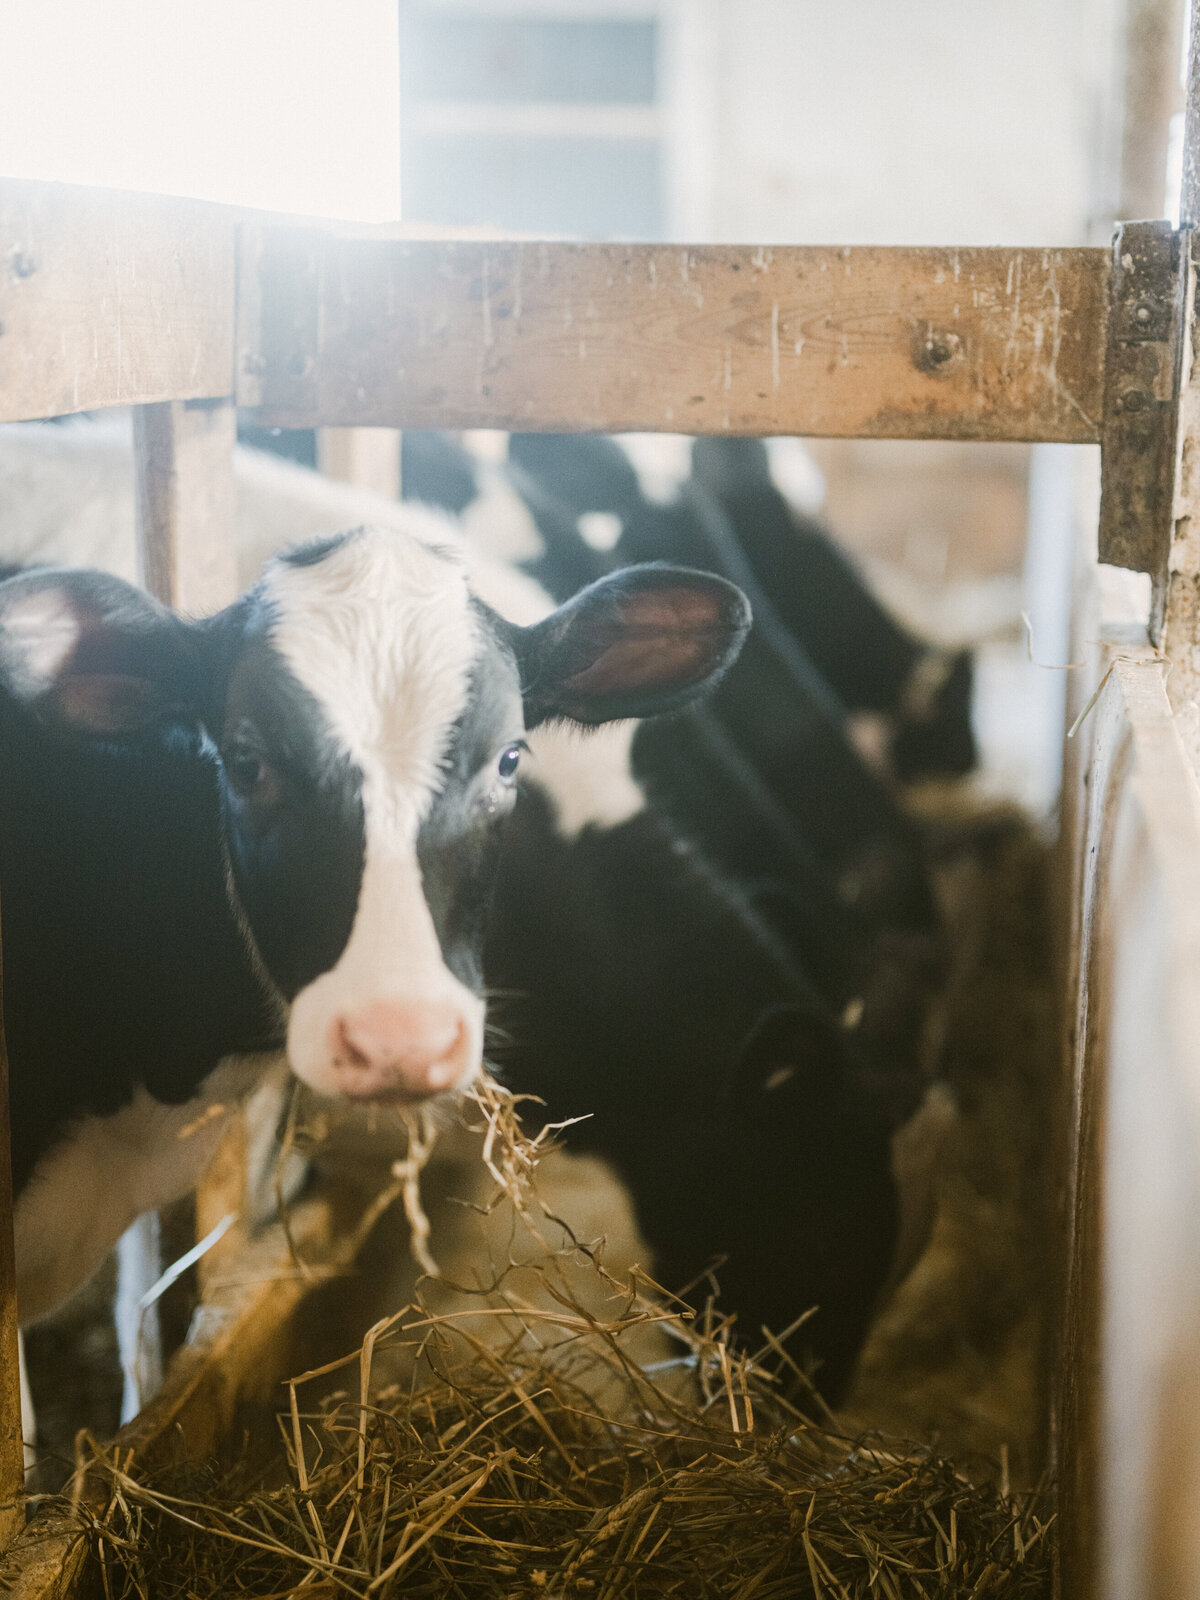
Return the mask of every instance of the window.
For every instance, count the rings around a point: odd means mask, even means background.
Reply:
[[[668,232],[661,70],[662,26],[651,2],[643,15],[597,16],[495,9],[466,10],[422,0],[411,0],[401,11],[402,168],[405,216],[418,221],[459,225],[493,225],[522,232],[658,240]]]

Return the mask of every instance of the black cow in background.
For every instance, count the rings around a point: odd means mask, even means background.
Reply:
[[[491,1054],[511,1087],[543,1098],[548,1120],[586,1117],[565,1135],[568,1147],[604,1156],[627,1183],[662,1282],[679,1290],[717,1260],[722,1302],[752,1344],[762,1324],[781,1330],[814,1304],[820,1308],[792,1342],[796,1357],[815,1362],[826,1398],[840,1398],[893,1261],[903,1205],[891,1168],[891,1138],[921,1102],[923,1027],[941,971],[940,931],[917,830],[848,736],[845,707],[776,610],[715,494],[695,478],[666,506],[649,501],[620,445],[608,438],[512,439],[501,481],[518,494],[540,537],[525,568],[559,597],[634,559],[680,559],[747,584],[755,619],[740,662],[707,707],[636,729],[631,768],[648,802],[630,815],[562,826],[554,777],[534,762],[506,838],[484,965],[504,1041]],[[479,468],[445,435],[405,435],[404,493],[468,514],[498,474]],[[607,550],[582,537],[579,517],[591,511],[613,518]]]
[[[794,1358],[810,1367],[830,1404],[840,1400],[895,1257],[903,1206],[891,1165],[891,1136],[917,1107],[923,1086],[911,1069],[879,1070],[858,1034],[830,1012],[810,977],[768,928],[742,893],[681,839],[659,810],[651,805],[623,821],[563,831],[552,784],[539,777],[536,758],[506,838],[484,956],[500,1036],[489,1055],[504,1081],[543,1100],[546,1121],[582,1118],[564,1137],[568,1148],[604,1157],[627,1186],[660,1283],[677,1292],[696,1282],[715,1264],[722,1308],[736,1314],[738,1333],[754,1348],[765,1326],[781,1334],[806,1310],[818,1309],[788,1343]]]
[[[886,612],[844,552],[817,520],[795,511],[772,481],[765,443],[758,439],[705,437],[693,445],[693,472],[720,502],[758,582],[767,589],[781,619],[849,710],[881,712],[890,722],[889,760],[898,778],[905,781],[928,776],[960,776],[974,768],[978,757],[971,722],[973,662],[970,650],[944,651],[914,638]]]
[[[767,447],[762,439],[700,437],[692,445],[692,481],[680,489],[692,520],[708,529],[709,552],[718,571],[724,566],[721,537],[710,530],[719,519],[693,493],[701,485],[719,509],[740,555],[789,635],[798,643],[847,711],[882,713],[890,723],[889,757],[896,776],[905,782],[927,776],[959,776],[972,769],[978,757],[971,725],[972,653],[941,650],[910,635],[880,604],[849,557],[818,521],[795,510],[772,480]],[[679,517],[654,518],[630,459],[614,439],[596,436],[513,434],[508,447],[513,478],[520,488],[551,495],[575,513],[604,512],[618,517],[627,529],[610,559],[593,558],[589,576],[638,558],[635,551],[660,541],[661,560],[678,538]],[[548,588],[573,580],[572,560],[552,521],[537,518],[549,548],[535,570]],[[697,562],[705,554],[703,542],[691,543]]]

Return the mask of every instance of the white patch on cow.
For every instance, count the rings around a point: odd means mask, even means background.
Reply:
[[[605,725],[587,733],[568,725],[546,725],[529,734],[531,757],[529,775],[554,801],[560,833],[573,839],[587,826],[614,827],[645,810],[645,795],[632,774],[631,747],[637,723],[630,721]]]
[[[826,484],[823,472],[801,439],[787,437],[779,437],[766,440],[770,475],[772,481],[794,509],[805,515],[814,516],[822,509],[826,496]]]
[[[669,504],[676,499],[683,484],[691,474],[691,436],[679,434],[655,434],[631,433],[615,436],[631,461],[644,496],[657,504]]]
[[[296,677],[316,699],[336,740],[361,771],[369,832],[396,848],[410,849],[441,781],[441,764],[454,723],[466,704],[470,671],[480,643],[470,604],[465,566],[455,546],[433,549],[419,539],[363,528],[311,566],[273,562],[265,577],[264,600],[274,613],[269,638]]]
[[[872,711],[855,711],[846,717],[846,729],[850,742],[867,765],[880,774],[887,774],[889,770],[889,754],[895,731],[895,719],[883,713]]]
[[[471,1039],[469,1078],[481,1059],[483,1004],[447,968],[424,894],[416,850],[418,829],[441,783],[441,764],[455,722],[467,702],[471,666],[480,645],[461,551],[366,528],[311,566],[274,563],[265,576],[265,598],[277,614],[269,637],[297,678],[316,699],[334,736],[361,772],[366,852],[358,906],[349,939],[336,965],[307,986],[293,1001],[288,1031],[288,1057],[298,1076],[319,1092],[337,1094],[333,1038],[338,1019],[379,1003],[444,1002],[455,1007]]]
[[[495,429],[468,429],[461,432],[460,441],[463,448],[478,461],[494,465],[501,465],[507,461],[509,453],[509,434],[503,430]]]
[[[469,542],[465,552],[471,589],[479,599],[508,621],[522,627],[532,626],[546,617],[555,609],[554,601],[536,581],[526,573],[512,567]]]
[[[53,682],[68,659],[80,636],[79,623],[64,591],[52,588],[29,594],[6,607],[0,629],[3,651],[8,660],[10,673],[19,692],[34,694],[41,692]]]
[[[461,533],[476,548],[496,561],[517,563],[534,560],[544,553],[545,545],[529,507],[503,475],[496,468],[480,467],[477,476],[479,491],[477,497],[461,511],[459,520]]]
[[[615,548],[623,531],[623,521],[616,513],[601,511],[583,512],[576,521],[580,536],[593,550],[608,552]]]
[[[19,1319],[25,1324],[47,1314],[78,1288],[96,1269],[136,1217],[193,1191],[245,1095],[253,1088],[269,1056],[228,1057],[208,1077],[198,1095],[181,1105],[164,1105],[140,1088],[129,1105],[108,1117],[84,1117],[42,1158],[15,1204],[14,1217]]]
[[[40,563],[98,567],[137,582],[139,567],[136,545],[131,425],[128,413],[118,411],[60,424],[24,423],[0,427],[0,557],[15,564]]]

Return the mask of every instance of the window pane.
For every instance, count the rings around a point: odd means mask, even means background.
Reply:
[[[490,15],[414,13],[408,15],[401,52],[403,90],[414,98],[451,100],[652,103],[655,97],[655,22],[636,20],[503,19]]]

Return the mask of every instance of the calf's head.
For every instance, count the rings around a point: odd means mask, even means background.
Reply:
[[[471,596],[459,552],[425,540],[365,528],[284,554],[247,595],[213,619],[189,623],[122,581],[98,573],[42,569],[0,583],[0,684],[60,737],[149,742],[191,728],[217,774],[232,906],[268,979],[288,1006],[287,1051],[295,1073],[320,1092],[373,1100],[415,1101],[467,1084],[481,1062],[483,1030],[480,968],[485,914],[503,819],[511,808],[524,731],[552,718],[588,725],[682,707],[705,690],[735,658],[750,619],[741,592],[717,578],[666,566],[625,570],[583,592],[534,627],[510,625]]]

